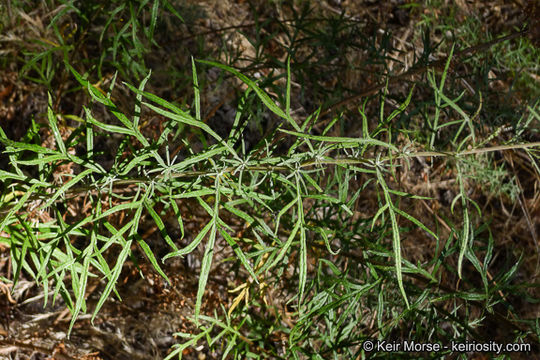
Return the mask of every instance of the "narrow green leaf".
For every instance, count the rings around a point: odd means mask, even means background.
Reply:
[[[178,249],[168,234],[165,228],[165,226],[159,215],[158,215],[149,201],[144,201],[144,205],[148,212],[149,213],[156,224],[157,227],[163,237],[169,245],[174,251],[178,251]]]
[[[220,233],[231,247],[238,257],[242,264],[246,269],[256,283],[258,283],[258,279],[256,275],[248,261],[244,253],[237,243],[225,230],[220,228]]]
[[[393,245],[395,265],[396,276],[398,281],[398,285],[401,293],[405,301],[408,310],[410,307],[405,291],[403,284],[402,271],[402,267],[401,263],[402,261],[401,254],[400,239],[399,228],[394,210],[394,208],[387,185],[385,181],[379,168],[377,166],[377,176],[379,184],[383,191],[389,215],[391,221],[393,240]]]
[[[215,190],[216,188],[214,203],[214,210],[212,216],[210,235],[207,243],[201,264],[201,269],[196,299],[195,312],[194,317],[197,324],[202,304],[202,300],[211,268],[214,252],[213,254],[216,237],[217,229],[219,221],[220,189],[220,176],[217,176],[215,180]]]
[[[92,250],[95,245],[96,239],[95,233],[92,232],[90,245],[86,248],[83,254],[83,261],[82,270],[79,278],[79,282],[76,293],[76,299],[75,306],[72,312],[72,318],[68,330],[68,334],[70,334],[72,330],[74,324],[81,310],[86,311],[86,291],[87,281],[89,274],[89,270],[90,262],[92,258]]]
[[[61,135],[58,127],[57,124],[56,116],[54,114],[52,110],[52,100],[50,92],[48,95],[48,104],[47,113],[50,126],[57,145],[59,151],[63,154],[67,154],[66,148]]]
[[[93,170],[91,169],[87,169],[82,172],[67,182],[56,191],[48,200],[45,204],[40,207],[40,209],[43,209],[48,207],[55,202],[57,198],[65,194],[68,189],[69,189],[78,183],[85,177],[93,172]]]
[[[430,230],[423,224],[418,220],[412,216],[401,210],[395,207],[393,207],[394,211],[409,220],[422,229],[427,232],[436,239],[438,239],[438,236]]]
[[[286,120],[299,132],[300,128],[296,122],[274,103],[274,101],[261,89],[256,85],[256,83],[235,69],[226,65],[211,61],[203,60],[197,60],[198,62],[209,65],[214,66],[231,73],[237,77],[246,84],[249,88],[253,89],[258,96],[261,100],[267,107],[271,111],[278,116]]]
[[[170,280],[161,268],[158,263],[153,252],[146,242],[140,236],[136,235],[135,236],[138,244],[141,248],[148,258],[150,262],[156,271],[166,280],[169,285],[171,285],[171,281]]]
[[[3,231],[5,226],[11,221],[13,221],[13,217],[26,203],[30,197],[36,190],[38,187],[37,183],[31,186],[17,202],[15,206],[14,205],[6,216],[5,216],[0,224],[0,232],[2,232]]]
[[[274,267],[276,264],[280,262],[287,252],[291,245],[297,233],[300,228],[301,224],[299,220],[297,220],[294,227],[291,232],[287,240],[279,252],[279,253],[272,263],[264,267],[264,271],[266,271]]]
[[[122,269],[125,262],[129,254],[130,254],[131,240],[128,240],[123,247],[122,250],[118,256],[115,266],[114,265],[113,270],[108,282],[101,296],[96,305],[91,321],[93,322],[97,314],[114,288]]]
[[[193,84],[194,94],[195,100],[195,104],[196,120],[201,121],[201,110],[200,97],[200,93],[195,62],[193,57],[191,57],[192,70]]]
[[[172,252],[163,257],[162,261],[164,261],[169,258],[173,257],[180,256],[191,253],[199,244],[203,239],[211,228],[213,224],[211,220],[205,226],[197,235],[193,241],[187,246],[184,248],[174,252]]]
[[[314,135],[297,132],[283,129],[279,129],[279,131],[302,138],[320,141],[326,142],[345,143],[350,143],[366,145],[381,146],[386,147],[392,150],[397,152],[399,151],[394,145],[381,141],[374,139],[351,138],[345,137],[331,137]]]

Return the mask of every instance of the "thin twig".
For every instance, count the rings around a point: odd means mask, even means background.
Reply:
[[[27,343],[15,340],[5,339],[0,340],[0,346],[5,347],[16,347],[16,348],[28,350],[50,355],[55,359],[62,360],[76,360],[76,358],[70,356],[62,353],[55,348],[51,349],[35,345],[31,343]]]
[[[102,193],[107,193],[112,188],[116,194],[121,193],[129,193],[140,190],[137,185],[153,183],[160,180],[205,177],[211,177],[217,175],[216,171],[204,170],[196,170],[192,171],[185,171],[176,173],[160,174],[153,177],[141,177],[125,179],[112,180],[112,184],[105,186],[102,184],[98,184],[75,187],[65,192],[65,195],[69,197],[78,197],[89,192],[93,194]],[[533,142],[532,143],[505,145],[501,145],[468,150],[459,152],[423,151],[414,153],[402,152],[379,159],[378,162],[383,162],[395,159],[429,157],[448,157],[457,158],[469,155],[499,151],[503,151],[536,147],[540,147],[540,142]],[[373,158],[351,157],[328,158],[320,160],[309,159],[297,165],[299,169],[311,168],[315,166],[334,165],[362,165],[373,166],[377,160]],[[242,171],[257,171],[270,172],[293,170],[290,166],[281,165],[258,165],[244,166]],[[238,171],[239,167],[230,166],[220,170],[221,175],[232,174]],[[22,192],[15,191],[10,194],[15,198],[21,196]],[[10,209],[2,209],[0,214],[7,212]],[[35,199],[34,195],[31,199]],[[61,201],[60,197],[57,201]]]

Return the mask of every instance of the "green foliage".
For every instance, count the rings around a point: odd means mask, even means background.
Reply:
[[[51,93],[58,82],[65,81],[68,75],[62,62],[65,57],[69,62],[82,64],[96,71],[99,79],[112,69],[118,71],[123,78],[140,80],[148,71],[146,56],[160,46],[154,37],[159,18],[168,15],[175,17],[176,21],[183,22],[182,17],[168,0],[107,1],[97,0],[85,1],[65,0],[43,2],[40,6],[54,14],[45,28],[35,30],[45,32],[45,36],[31,39],[34,45],[23,49],[24,63],[21,72],[29,79],[45,86]],[[82,47],[91,54],[81,54]]]
[[[172,284],[166,267],[175,259],[203,250],[192,319],[197,331],[176,333],[179,341],[165,359],[181,358],[185,349],[203,344],[224,358],[354,358],[367,356],[361,345],[366,339],[402,338],[421,342],[480,341],[484,338],[478,329],[484,319],[511,305],[503,294],[526,293],[531,284],[516,284],[520,262],[494,269],[495,246],[492,232],[471,190],[477,185],[491,196],[506,196],[515,202],[520,195],[519,185],[506,166],[496,164],[492,152],[523,147],[539,175],[537,143],[524,143],[539,121],[537,103],[527,104],[527,115],[515,120],[516,136],[503,143],[504,149],[488,147],[498,135],[484,136],[476,120],[493,114],[480,113],[485,100],[480,92],[467,96],[452,77],[453,44],[441,71],[429,70],[426,76],[397,95],[387,86],[371,99],[376,110],[365,105],[355,110],[355,119],[361,119],[361,130],[351,133],[351,119],[344,113],[323,120],[320,107],[299,118],[291,109],[295,94],[305,101],[305,88],[295,93],[293,82],[314,84],[312,96],[321,104],[342,98],[349,90],[342,86],[331,96],[320,84],[342,70],[314,71],[332,67],[336,53],[366,48],[373,75],[391,75],[385,63],[393,49],[384,39],[358,38],[359,25],[340,16],[315,22],[307,5],[291,25],[279,24],[289,38],[286,61],[266,57],[261,49],[276,37],[273,32],[261,30],[269,23],[255,22],[256,38],[250,38],[258,56],[250,66],[240,68],[217,61],[191,58],[192,107],[182,104],[147,90],[153,79],[144,57],[156,43],[159,22],[165,11],[181,21],[172,1],[64,1],[48,26],[57,37],[54,44],[44,42],[24,53],[27,78],[49,90],[45,123],[34,122],[22,140],[9,139],[0,127],[0,140],[8,166],[0,171],[3,186],[0,201],[0,240],[10,246],[14,283],[24,274],[34,279],[57,302],[60,295],[72,314],[69,332],[81,314],[92,312],[92,322],[110,297],[121,297],[116,287],[127,260],[137,265],[142,254],[157,273]],[[437,195],[417,194],[401,187],[400,176],[411,168],[411,162],[439,158],[456,185],[446,213],[422,218],[415,209]],[[217,69],[246,85],[236,105],[234,122],[225,137],[204,119],[203,98],[207,69]],[[64,115],[57,111],[53,99],[58,71],[67,74],[90,99],[83,107],[84,116]],[[238,293],[232,301],[210,311],[204,306],[214,269],[225,260],[236,264],[231,293]],[[262,124],[266,115],[277,125],[251,146],[246,146],[249,123]],[[116,84],[116,74],[106,92],[90,80],[95,70],[101,79],[105,68],[117,70],[123,84]],[[185,201],[201,210],[198,230],[190,235],[184,224],[192,217],[181,207]],[[160,116],[162,128],[158,136],[147,136],[141,124],[147,116]],[[256,80],[251,67],[270,62],[281,73]],[[92,38],[97,55],[77,64],[77,49]],[[520,319],[528,328],[514,328],[515,341],[526,339],[539,325],[530,319]],[[90,279],[99,279],[102,289],[92,309],[86,295]],[[120,85],[129,92],[134,108],[125,110],[113,96]],[[425,258],[411,251],[418,236],[432,247]],[[144,238],[142,228],[149,223],[161,234],[157,240]],[[441,284],[443,277],[452,276],[463,285],[450,288]],[[338,59],[338,67],[357,70],[345,55]],[[232,257],[224,260],[217,255],[218,246],[229,248]],[[167,213],[172,213],[181,238],[172,233]],[[436,48],[426,35],[425,59]],[[45,147],[39,132],[50,134],[53,144]],[[107,161],[103,161],[102,145],[112,143]],[[313,54],[300,51],[305,43],[313,44]],[[79,27],[68,33],[75,18]]]

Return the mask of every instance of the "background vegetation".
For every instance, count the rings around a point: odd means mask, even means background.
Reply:
[[[539,352],[538,292],[540,207],[538,47],[539,7],[536,1],[453,2],[441,1],[243,1],[131,0],[101,1],[49,0],[40,2],[9,0],[0,4],[0,196],[1,354],[8,359],[39,358],[75,359],[272,358],[483,358],[494,354],[452,353],[367,353],[361,345],[368,339],[448,344],[465,341],[531,344],[531,352],[496,355],[502,358],[530,358]]]

